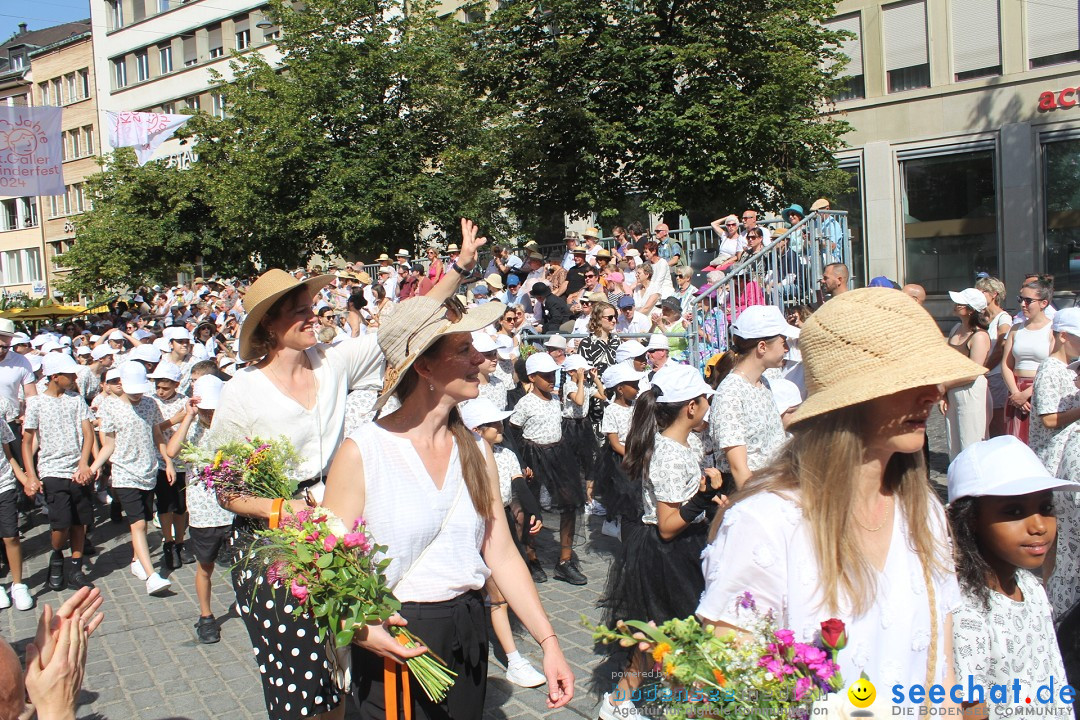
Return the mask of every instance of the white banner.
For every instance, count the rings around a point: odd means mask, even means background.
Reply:
[[[46,195],[63,195],[65,191],[62,169],[61,108],[47,107],[0,107],[0,196],[15,197]]]

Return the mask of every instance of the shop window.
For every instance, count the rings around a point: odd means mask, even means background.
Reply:
[[[1028,55],[1030,68],[1036,68],[1068,62],[1080,61],[1080,5],[1074,2],[1026,2],[1028,37]]]
[[[831,30],[837,31],[842,30],[853,33],[855,37],[846,39],[840,45],[840,51],[848,57],[849,61],[843,72],[847,85],[846,89],[833,99],[838,102],[848,100],[865,98],[865,85],[863,73],[862,39],[860,14],[856,13],[828,21],[825,25]]]
[[[978,271],[997,276],[999,271],[995,153],[991,150],[985,150],[902,160],[902,170],[906,281],[922,284],[928,292],[939,293],[971,286]]]
[[[1080,140],[1068,140],[1043,144],[1043,153],[1046,242],[1046,271],[1054,275],[1056,287],[1076,291],[1080,286]]]
[[[833,209],[847,212],[848,233],[851,240],[851,249],[850,270],[855,287],[863,287],[866,283],[866,251],[863,227],[863,207],[861,173],[861,165],[842,165],[840,169],[849,174],[849,182],[846,190],[834,198],[830,204]]]
[[[913,1],[883,7],[884,21],[885,55],[889,94],[930,86],[930,75],[925,4],[924,0]]]

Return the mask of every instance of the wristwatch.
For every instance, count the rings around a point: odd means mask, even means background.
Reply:
[[[465,277],[469,272],[457,264],[456,260],[452,262],[451,267],[452,270]]]

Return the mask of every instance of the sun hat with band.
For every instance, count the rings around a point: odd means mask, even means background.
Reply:
[[[822,414],[914,388],[967,381],[985,373],[987,369],[949,347],[930,314],[905,293],[885,288],[863,288],[844,293],[823,304],[801,327],[799,343],[804,368],[807,397],[791,417],[793,424]]]
[[[377,335],[379,346],[386,358],[386,369],[382,391],[373,408],[379,410],[393,393],[414,362],[440,338],[446,335],[479,331],[494,323],[506,311],[502,302],[494,301],[466,309],[455,297],[443,302],[427,296],[411,297],[398,304],[394,312],[383,320]]]
[[[259,277],[248,289],[243,301],[246,316],[240,330],[239,343],[239,354],[244,360],[251,361],[259,359],[253,355],[252,339],[256,328],[274,303],[293,290],[302,285],[307,287],[310,292],[314,293],[326,286],[334,279],[334,275],[322,275],[302,281],[298,280],[288,273],[279,269],[271,269]]]

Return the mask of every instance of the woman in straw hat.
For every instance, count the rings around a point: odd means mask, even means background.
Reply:
[[[251,285],[244,298],[245,319],[239,337],[240,357],[254,364],[240,371],[224,386],[211,430],[217,444],[241,437],[288,437],[300,455],[300,490],[321,496],[322,480],[342,439],[347,393],[350,389],[381,383],[385,360],[375,338],[369,335],[330,346],[317,344],[314,331],[318,321],[312,310],[313,296],[333,279],[328,274],[300,282],[281,270],[268,270]],[[238,567],[233,576],[239,607],[260,664],[266,706],[270,720],[290,720],[317,716],[343,718],[344,708],[322,646],[315,643],[314,624],[293,617],[284,591],[269,587],[255,571]],[[226,508],[247,519],[245,532],[278,514],[302,508],[306,501],[297,499],[275,500],[241,496],[222,499]],[[463,263],[472,264],[484,239],[477,239],[475,224],[462,219]],[[462,274],[453,272],[430,293],[436,302],[454,295]],[[268,657],[283,654],[284,668]],[[244,548],[247,538],[240,538],[237,545]]]
[[[756,473],[733,499],[703,557],[706,588],[696,613],[708,622],[738,629],[750,628],[749,606],[756,604],[756,612],[774,611],[779,626],[793,630],[798,641],[813,642],[823,620],[836,617],[847,623],[848,645],[838,656],[843,676],[848,683],[865,671],[876,686],[952,684],[951,613],[960,603],[943,508],[928,483],[922,449],[930,406],[941,398],[942,386],[972,380],[986,369],[948,347],[930,315],[905,294],[886,288],[866,288],[843,294],[825,304],[802,326],[800,339],[808,396],[791,418],[791,438],[772,463]]]
[[[349,525],[362,515],[375,541],[387,547],[387,579],[402,604],[400,616],[458,676],[443,703],[432,703],[399,662],[418,653],[400,646],[381,624],[356,629],[353,668],[362,718],[386,718],[388,708],[397,707],[399,682],[408,684],[412,715],[418,718],[480,718],[483,714],[487,672],[486,614],[481,592],[489,575],[498,585],[512,609],[543,650],[549,709],[563,706],[573,697],[574,679],[539,599],[528,570],[514,544],[502,507],[496,465],[491,448],[463,424],[457,403],[479,396],[478,374],[485,357],[476,350],[472,334],[498,320],[504,305],[494,301],[467,311],[455,300],[440,302],[428,295],[403,302],[381,327],[378,338],[388,364],[381,404],[394,395],[402,407],[352,434],[339,449],[328,480],[324,505]],[[390,623],[405,624],[399,617]]]

